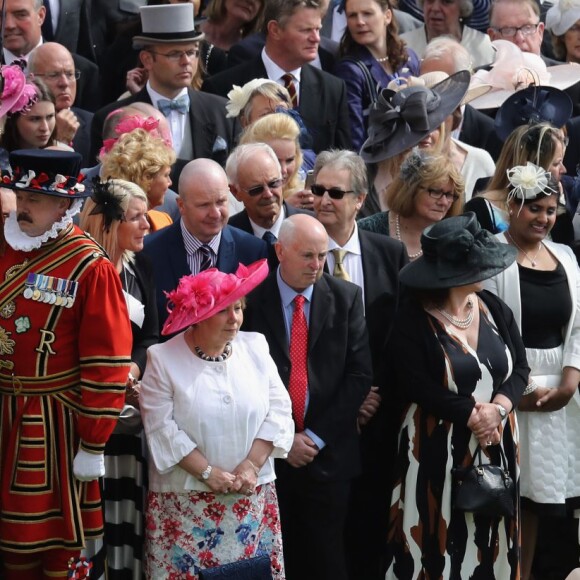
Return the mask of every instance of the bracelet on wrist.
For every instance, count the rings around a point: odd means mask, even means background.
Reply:
[[[127,383],[132,387],[133,387],[138,384],[138,380],[133,376],[131,372],[128,373]]]
[[[535,391],[538,387],[538,386],[533,379],[532,379],[523,392],[523,396],[529,395],[530,394]]]
[[[258,476],[260,471],[258,468],[251,460],[247,459],[248,464],[249,463],[253,470],[256,476],[257,478]]]

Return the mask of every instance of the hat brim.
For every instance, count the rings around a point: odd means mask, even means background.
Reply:
[[[197,324],[208,319],[245,296],[261,283],[267,276],[269,271],[268,260],[265,258],[246,266],[241,266],[247,269],[247,273],[242,282],[238,285],[229,293],[213,304],[211,308],[201,314],[191,315],[176,306],[171,311],[161,331],[162,336],[174,334],[194,324]],[[218,269],[213,268],[205,272],[216,271]]]
[[[205,37],[204,33],[194,30],[181,33],[151,33],[147,35],[143,34],[133,37],[132,42],[133,49],[140,49],[153,44],[177,44],[198,42],[204,39]]]
[[[361,147],[360,155],[366,163],[377,163],[393,157],[415,146],[423,139],[442,124],[460,105],[469,87],[470,75],[469,71],[459,71],[429,89],[440,96],[440,103],[437,109],[428,113],[428,129],[423,131],[412,130],[407,123],[401,124],[389,140],[381,149],[374,151],[374,139],[370,136]]]
[[[406,286],[419,289],[444,289],[463,286],[483,281],[488,279],[503,271],[515,261],[518,252],[514,247],[498,241],[498,250],[503,262],[496,266],[483,268],[477,265],[467,269],[464,263],[456,265],[457,270],[455,274],[448,275],[443,279],[439,276],[437,263],[426,259],[423,255],[408,264],[400,271],[400,280]]]
[[[534,109],[538,117],[531,122],[547,122],[558,128],[563,127],[572,116],[573,104],[569,96],[558,88],[547,86],[534,86],[519,91],[508,97],[497,112],[494,123],[496,133],[503,142],[519,126],[529,123],[530,119],[522,118],[523,106],[534,101],[534,91],[544,93],[542,108],[549,99],[553,115],[551,119],[545,118],[537,108]]]

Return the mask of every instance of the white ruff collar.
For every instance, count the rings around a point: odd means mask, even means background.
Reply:
[[[11,212],[5,222],[4,231],[6,241],[14,250],[27,252],[40,248],[42,244],[51,239],[55,239],[58,235],[72,223],[73,217],[81,211],[83,199],[76,199],[58,222],[55,222],[49,230],[39,236],[29,236],[21,230],[16,218],[16,212]]]

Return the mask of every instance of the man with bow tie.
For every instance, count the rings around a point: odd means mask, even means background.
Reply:
[[[204,37],[193,28],[193,4],[185,3],[141,7],[142,34],[133,37],[133,47],[141,50],[140,59],[148,77],[147,83],[140,91],[128,98],[108,105],[95,114],[92,127],[92,155],[96,157],[102,142],[102,130],[104,119],[112,110],[137,101],[150,103],[161,111],[166,117],[171,131],[174,148],[178,158],[172,174],[172,180],[176,182],[183,166],[189,161],[196,158],[210,158],[224,166],[234,135],[234,123],[225,117],[225,99],[195,91],[190,87],[198,67],[199,41]]]

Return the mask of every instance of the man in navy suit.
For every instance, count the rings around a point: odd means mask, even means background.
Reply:
[[[231,191],[238,201],[243,203],[245,209],[230,218],[228,224],[258,237],[267,242],[269,246],[269,264],[275,267],[278,263],[273,244],[277,241],[281,224],[286,217],[300,213],[313,214],[309,211],[297,209],[283,201],[281,170],[280,164],[275,153],[270,146],[264,143],[252,143],[238,146],[227,160],[226,169]]]
[[[254,236],[227,225],[228,217],[228,180],[223,168],[217,163],[208,159],[198,159],[187,163],[181,174],[178,187],[179,196],[178,203],[181,219],[172,225],[146,237],[144,252],[152,259],[156,289],[160,328],[167,317],[167,300],[164,293],[176,288],[181,277],[199,272],[210,267],[217,267],[220,271],[231,273],[236,271],[240,263],[249,264],[259,259],[267,257],[268,251],[266,243]]]
[[[83,156],[83,166],[93,163],[89,156],[90,136],[90,126],[92,121],[93,113],[74,106],[77,90],[77,81],[74,60],[67,48],[57,42],[47,42],[34,49],[29,56],[28,63],[29,72],[42,79],[55,99],[57,140],[67,144],[71,144],[74,150]]]
[[[309,64],[317,57],[320,42],[321,10],[319,0],[268,0],[265,6],[264,19],[267,32],[265,46],[260,55],[245,63],[233,67],[213,76],[205,81],[201,90],[225,97],[234,84],[241,86],[255,78],[268,78],[285,85],[296,94],[296,106],[313,140],[312,149],[316,152],[332,148],[348,149],[352,147],[347,105],[346,87],[344,81]]]
[[[361,288],[323,273],[328,244],[328,238],[323,226],[312,216],[296,215],[284,220],[276,248],[280,265],[249,297],[243,329],[264,333],[281,378],[290,391],[296,428],[293,445],[287,459],[276,461],[277,486],[287,580],[347,580],[343,532],[351,481],[361,471],[357,427],[357,412],[371,385],[371,358],[364,315]],[[291,360],[291,349],[304,335],[292,338],[299,303],[304,303],[302,323],[306,325],[306,372],[301,364],[301,357]],[[294,397],[290,382],[299,367],[300,396]]]

